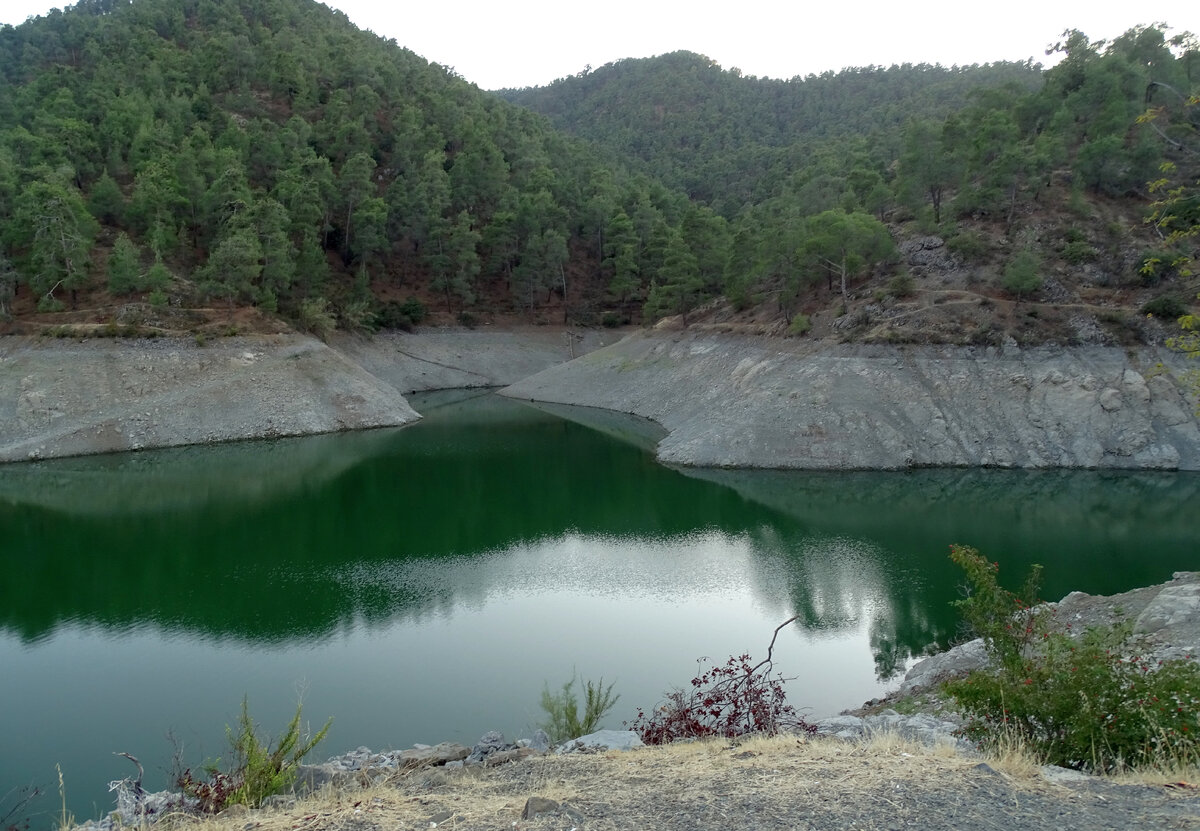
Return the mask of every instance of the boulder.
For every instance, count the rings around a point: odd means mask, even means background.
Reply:
[[[400,752],[396,758],[400,767],[410,768],[445,765],[449,762],[463,760],[470,755],[472,750],[458,743],[444,742],[434,746],[421,746]]]
[[[909,694],[932,686],[944,680],[968,673],[973,670],[981,668],[987,664],[986,651],[982,639],[976,639],[954,647],[947,651],[922,660],[916,664],[908,671],[900,688],[901,694]]]
[[[599,752],[610,750],[627,751],[644,745],[637,733],[632,731],[601,730],[590,734],[576,738],[564,743],[558,747],[557,753],[562,754],[576,752]]]

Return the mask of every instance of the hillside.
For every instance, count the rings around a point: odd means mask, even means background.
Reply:
[[[271,327],[275,315],[322,334],[335,325],[351,329],[410,325],[431,312],[467,320],[485,311],[558,320],[588,298],[600,255],[591,244],[596,224],[622,204],[650,204],[677,227],[685,198],[603,163],[586,146],[551,129],[541,117],[502,102],[395,44],[354,28],[344,15],[309,0],[84,0],[68,10],[0,30],[0,313],[1,317],[37,321],[32,327],[112,322],[118,331],[192,330],[208,336],[232,329]]]
[[[736,68],[726,70],[703,55],[682,51],[645,59],[627,59],[557,81],[546,87],[499,91],[500,97],[546,115],[554,126],[610,150],[615,158],[631,161],[666,184],[686,190],[691,198],[711,204],[730,219],[743,206],[775,195],[790,175],[806,165],[805,158],[829,140],[852,140],[858,149],[868,148],[880,160],[898,151],[898,132],[912,117],[943,118],[965,106],[978,91],[1009,85],[1029,92],[1041,85],[1041,67],[1022,63],[947,68],[935,65],[869,66],[785,81],[745,76]]]
[[[1189,268],[1200,211],[1200,110],[1193,97],[1200,84],[1200,53],[1194,40],[1160,25],[1137,28],[1108,44],[1092,43],[1082,32],[1065,32],[1061,63],[1046,72],[1022,63],[958,68],[930,66],[871,67],[783,81],[744,77],[689,52],[614,64],[538,89],[502,93],[549,116],[556,125],[637,162],[656,177],[681,186],[727,219],[723,281],[713,284],[700,251],[695,264],[658,277],[658,292],[646,291],[648,315],[674,313],[685,326],[701,321],[725,330],[802,334],[844,341],[967,343],[1157,343],[1175,331],[1174,318],[1187,312],[1198,288]],[[725,301],[698,310],[719,293]]]
[[[0,332],[67,335],[192,334],[202,341],[236,332],[400,328],[426,323],[643,324],[669,317],[674,325],[861,342],[1154,344],[1170,337],[1198,291],[1190,266],[1200,214],[1200,110],[1192,96],[1200,84],[1200,48],[1163,25],[1136,28],[1106,45],[1067,32],[1059,65],[1048,71],[1029,65],[867,67],[788,81],[747,78],[690,52],[619,62],[540,89],[490,94],[309,0],[89,0],[0,33]]]

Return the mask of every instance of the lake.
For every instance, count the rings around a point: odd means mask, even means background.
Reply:
[[[55,764],[61,765],[69,809],[79,818],[99,817],[113,806],[105,784],[134,772],[118,751],[141,758],[150,788],[166,787],[173,753],[192,765],[226,754],[225,727],[236,721],[243,696],[267,732],[283,729],[300,695],[312,726],[335,719],[319,759],[365,744],[377,750],[450,740],[470,745],[487,729],[527,736],[543,716],[537,705],[544,683],[556,687],[573,674],[612,682],[621,699],[605,725],[614,728],[695,675],[697,657],[764,656],[774,627],[795,614],[801,619],[781,633],[774,655],[794,703],[819,718],[859,704],[893,686],[914,657],[950,644],[958,634],[952,602],[962,581],[946,557],[950,543],[971,544],[1001,563],[1001,577],[1015,586],[1032,562],[1046,565],[1045,597],[1056,600],[1071,590],[1111,593],[1168,580],[1173,571],[1197,567],[1194,520],[1200,481],[1196,474],[942,470],[901,473],[799,473],[669,469],[654,462],[654,426],[598,411],[541,409],[494,396],[458,393],[414,398],[426,420],[406,429],[0,466],[0,797],[23,784],[43,786],[34,823],[46,827],[59,804]]]

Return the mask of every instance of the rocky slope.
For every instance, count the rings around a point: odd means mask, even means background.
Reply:
[[[922,466],[1200,469],[1200,434],[1184,360],[1162,349],[909,346],[856,346],[701,332],[639,332],[606,347],[614,333],[534,329],[526,331],[432,331],[365,338],[339,337],[330,346],[294,333],[223,339],[201,346],[189,339],[87,340],[0,338],[0,462],[398,425],[417,419],[402,394],[419,390],[511,384],[504,393],[522,399],[632,413],[657,422],[668,433],[657,446],[665,462],[696,466],[830,469],[892,469]]]
[[[516,398],[619,410],[655,420],[670,433],[657,447],[660,460],[681,465],[821,469],[895,469],[926,466],[1200,469],[1200,430],[1190,398],[1186,361],[1164,350],[1093,347],[1019,349],[1014,342],[1002,348],[838,345],[700,332],[657,332],[636,333],[619,343],[521,381],[502,392]]]
[[[404,424],[420,418],[399,392],[318,341],[295,334],[248,338],[231,338],[202,348],[193,341],[175,339],[70,342],[20,338],[0,339],[0,462],[254,438],[285,436]]]
[[[407,424],[420,418],[403,397],[403,393],[444,388],[504,386],[617,339],[613,332],[574,332],[541,328],[508,332],[428,330],[419,334],[384,334],[371,339],[340,335],[329,345],[295,333],[217,339],[202,347],[193,337],[128,340],[0,337],[0,462],[280,436],[303,435]]]

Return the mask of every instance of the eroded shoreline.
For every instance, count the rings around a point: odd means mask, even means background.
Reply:
[[[300,334],[230,338],[203,347],[184,339],[79,342],[29,338],[0,338],[0,462],[404,425],[419,418],[403,396],[431,389],[507,386],[502,393],[526,401],[586,408],[572,418],[604,421],[602,410],[635,414],[662,428],[650,431],[660,461],[681,466],[829,470],[893,470],[920,467],[966,467],[1200,470],[1200,429],[1187,360],[1167,350],[1094,347],[989,348],[838,345],[690,331],[615,332],[533,329],[518,331],[433,331],[362,338],[341,335],[328,345]]]

